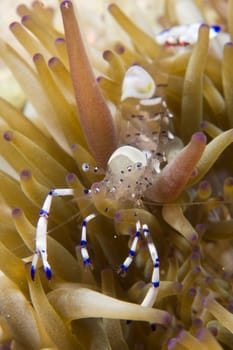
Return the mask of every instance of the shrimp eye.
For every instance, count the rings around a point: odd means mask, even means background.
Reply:
[[[90,169],[90,167],[88,163],[83,163],[82,165],[82,169],[84,172],[88,172]]]
[[[137,170],[138,169],[142,168],[142,163],[141,162],[137,162],[136,165]]]

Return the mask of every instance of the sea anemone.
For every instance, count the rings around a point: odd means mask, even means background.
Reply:
[[[150,33],[128,17],[136,11],[136,4],[128,8],[128,16],[115,4],[109,4],[107,13],[102,14],[103,23],[108,24],[107,18],[112,16],[119,26],[110,41],[99,21],[88,39],[97,45],[93,51],[87,48],[88,40],[83,41],[71,1],[63,1],[60,5],[65,32],[54,27],[53,11],[36,0],[31,8],[21,4],[17,10],[22,22],[11,22],[10,29],[33,61],[28,60],[7,43],[0,39],[0,54],[24,92],[16,103],[8,93],[8,101],[0,97],[0,153],[6,163],[2,166],[0,198],[1,211],[0,222],[0,323],[2,348],[22,349],[232,349],[233,315],[232,281],[233,189],[231,145],[233,139],[232,102],[233,72],[232,68],[233,46],[231,40],[233,33],[232,25],[233,1],[223,2],[211,1],[195,3],[191,1],[164,1],[161,12],[154,22],[150,15],[154,5],[147,1],[145,9],[151,26]],[[53,274],[47,273],[48,280],[40,267],[30,276],[32,257],[35,249],[36,229],[40,209],[44,217],[43,202],[52,189],[68,188],[75,196],[53,198],[48,224],[48,259]],[[197,43],[168,40],[163,46],[156,40],[159,29],[195,22],[220,25],[223,33],[210,42],[210,27],[206,24],[199,25]],[[130,145],[147,159],[153,159],[143,181],[135,179],[133,171],[129,182],[122,171],[120,178],[117,170],[128,154],[122,152],[121,145]],[[157,298],[146,306],[140,304],[151,287],[151,277],[153,266],[148,249],[153,243],[157,247],[160,261],[160,283]],[[139,241],[135,257],[131,248],[130,267],[124,277],[117,273],[135,239],[135,225],[140,221],[150,232],[152,238]],[[84,242],[80,244],[84,218],[93,218],[87,225],[88,244],[84,241],[93,265],[84,266],[81,256]],[[104,45],[103,61],[99,57],[99,51]],[[132,164],[141,169],[142,163],[137,161]],[[97,33],[102,34],[97,44]]]

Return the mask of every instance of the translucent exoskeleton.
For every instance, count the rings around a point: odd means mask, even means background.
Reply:
[[[90,197],[98,212],[106,216],[114,218],[118,209],[135,209],[135,234],[130,247],[129,252],[119,269],[120,273],[125,273],[133,261],[139,240],[143,237],[146,243],[153,266],[151,281],[151,286],[147,292],[141,304],[146,307],[153,306],[157,295],[159,284],[159,259],[156,247],[151,238],[149,228],[146,222],[141,222],[141,217],[137,213],[137,209],[143,208],[143,195],[152,186],[154,176],[160,172],[160,168],[166,163],[165,151],[169,151],[168,143],[173,142],[174,138],[168,128],[170,118],[172,117],[163,98],[155,95],[157,87],[151,75],[141,67],[136,65],[129,68],[126,73],[123,81],[121,102],[122,106],[122,125],[119,135],[121,146],[115,150],[109,159],[104,179],[98,183],[94,183],[91,188],[85,191],[85,195]],[[31,276],[34,280],[38,259],[40,256],[47,279],[51,279],[52,274],[47,255],[47,224],[53,197],[58,196],[74,196],[74,190],[69,188],[51,190],[48,194],[41,209],[36,232],[36,250],[32,261]],[[96,218],[96,213],[91,213],[83,219],[81,233],[80,251],[85,266],[91,264],[87,246],[88,223]],[[89,171],[89,164],[83,164],[83,171]],[[130,134],[127,130],[130,123]]]
[[[171,28],[166,29],[157,34],[155,38],[158,44],[163,45],[169,47],[183,47],[194,44],[197,40],[198,36],[198,32],[201,25],[201,23],[194,23],[192,24],[187,24],[174,26]],[[209,35],[210,39],[214,38],[221,30],[221,27],[218,25],[210,25],[209,28]]]

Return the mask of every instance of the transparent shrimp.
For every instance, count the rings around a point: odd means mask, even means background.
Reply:
[[[174,142],[175,138],[169,130],[169,124],[172,116],[163,98],[155,95],[157,87],[151,75],[141,67],[136,65],[129,68],[125,75],[122,86],[122,94],[121,98],[123,115],[122,122],[122,130],[130,124],[131,135],[121,131],[120,136],[122,145],[114,151],[109,159],[104,179],[99,182],[92,184],[91,188],[85,191],[96,208],[98,213],[108,217],[114,218],[117,211],[121,209],[131,209],[143,208],[143,197],[145,193],[153,184],[154,179],[161,169],[167,162],[166,154],[169,154],[170,143]],[[120,273],[125,273],[133,261],[137,249],[138,243],[141,238],[145,239],[153,267],[151,278],[151,285],[140,305],[147,307],[153,306],[157,295],[160,281],[159,272],[159,259],[156,247],[151,238],[149,228],[146,222],[142,222],[140,215],[135,215],[135,234],[128,254],[119,269]],[[73,188],[52,189],[48,194],[41,209],[36,231],[36,248],[32,261],[31,276],[34,280],[38,259],[40,256],[47,279],[52,279],[52,272],[48,261],[47,248],[47,225],[53,197],[58,196],[74,196]],[[90,213],[82,221],[80,250],[84,265],[91,265],[90,258],[87,247],[87,239],[88,223],[96,217],[97,213]],[[83,171],[89,171],[89,164],[83,164]],[[132,108],[137,113],[132,114]]]
[[[155,38],[158,44],[169,47],[183,47],[188,46],[193,44],[197,41],[199,28],[203,24],[199,23],[195,23],[191,24],[187,24],[174,26],[170,28],[164,30],[157,34]],[[210,30],[209,35],[210,39],[214,38],[221,31],[221,27],[218,25],[210,25],[209,28]]]

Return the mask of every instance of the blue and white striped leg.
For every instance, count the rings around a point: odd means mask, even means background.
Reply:
[[[159,260],[157,250],[150,236],[149,230],[147,225],[145,223],[142,227],[144,236],[146,240],[149,251],[153,264],[153,269],[151,281],[151,286],[147,292],[144,299],[141,304],[143,306],[148,307],[152,307],[156,299],[158,293],[158,289],[160,280],[159,273]]]
[[[124,260],[123,264],[120,266],[119,273],[122,274],[126,273],[133,260],[135,255],[138,242],[141,235],[141,226],[140,221],[137,221],[136,224],[136,233],[130,248],[128,257]]]
[[[87,265],[91,267],[91,264],[89,255],[88,251],[86,247],[87,243],[86,232],[86,227],[88,223],[89,222],[94,218],[97,216],[94,214],[90,214],[83,220],[82,224],[81,239],[81,244],[80,242],[81,248],[81,254],[83,261],[85,267]]]
[[[40,210],[40,214],[36,229],[36,249],[32,260],[31,271],[31,278],[34,280],[39,256],[41,256],[43,266],[47,279],[51,279],[52,275],[51,268],[48,262],[47,257],[47,225],[53,196],[70,196],[74,195],[73,189],[66,188],[64,189],[54,189],[49,192],[44,202],[42,209]]]

